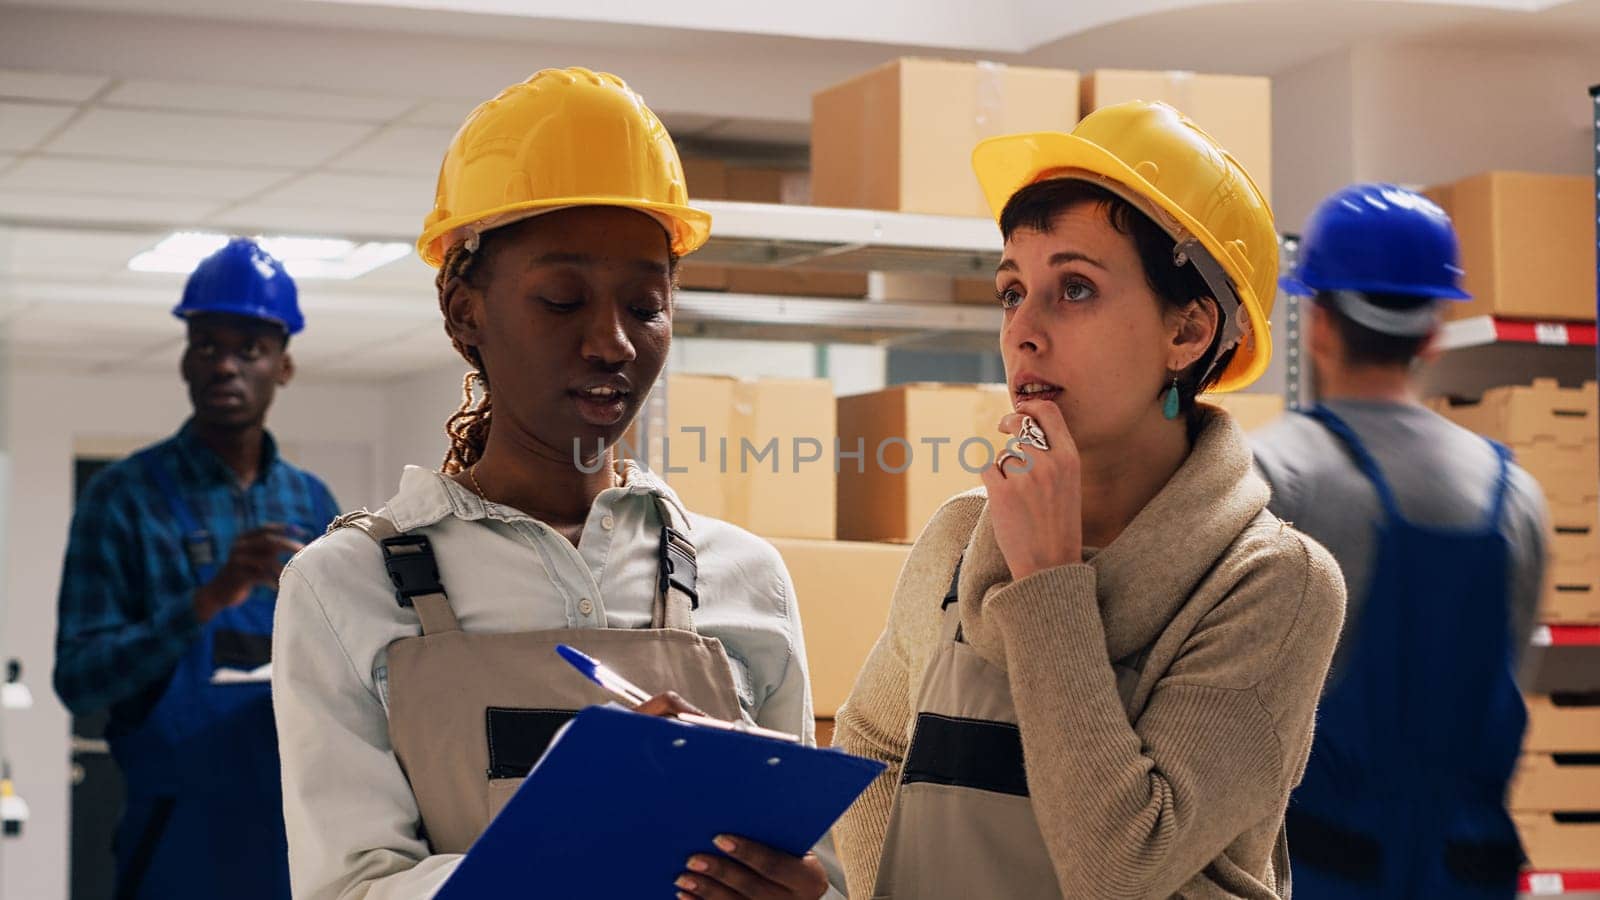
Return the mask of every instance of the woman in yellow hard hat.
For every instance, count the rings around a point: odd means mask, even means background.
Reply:
[[[941,509],[914,547],[896,592],[889,621],[837,722],[837,744],[889,766],[836,829],[852,896],[880,898],[1123,898],[1288,896],[1283,814],[1310,747],[1314,710],[1342,620],[1344,593],[1337,566],[1323,549],[1270,514],[1244,435],[1224,411],[1195,401],[1202,391],[1245,388],[1267,366],[1277,247],[1271,212],[1247,174],[1214,140],[1165,104],[1131,103],[1096,111],[1069,134],[1029,134],[986,140],[974,153],[975,167],[1006,242],[994,284],[1005,315],[999,341],[1016,410],[999,424],[1012,447],[984,477],[985,490],[955,497]]]
[[[612,452],[662,370],[670,342],[675,267],[708,238],[710,216],[689,206],[680,160],[666,130],[635,93],[614,76],[571,69],[543,71],[480,106],[459,130],[443,162],[436,201],[417,246],[433,267],[447,333],[470,367],[465,402],[446,427],[452,443],[441,472],[409,467],[387,507],[342,518],[283,572],[272,678],[283,757],[285,811],[294,895],[302,899],[431,897],[575,710],[609,699],[553,652],[563,642],[587,651],[638,684],[676,691],[711,714],[811,737],[814,729],[801,628],[789,576],[772,546],[726,523],[688,514],[664,482]],[[822,864],[725,836],[700,849],[660,889],[700,898],[817,898],[829,889]],[[596,783],[638,775],[595,770]]]

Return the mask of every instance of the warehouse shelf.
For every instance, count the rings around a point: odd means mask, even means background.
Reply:
[[[1600,871],[1535,871],[1523,873],[1520,878],[1519,893],[1528,896],[1553,896],[1581,894],[1600,893]]]
[[[677,335],[843,343],[868,343],[899,346],[912,345],[994,350],[1003,315],[998,307],[945,303],[911,304],[858,300],[680,291],[674,316],[674,330]]]
[[[1541,625],[1536,628],[1531,637],[1531,644],[1536,647],[1600,646],[1600,625]]]
[[[1425,394],[1473,397],[1493,387],[1530,383],[1537,378],[1554,378],[1564,385],[1574,386],[1595,378],[1596,327],[1595,323],[1530,321],[1483,316],[1446,322],[1434,347],[1438,354],[1422,375]]]
[[[695,255],[695,262],[714,265],[791,266],[842,271],[878,271],[990,278],[1001,257],[1002,243],[996,224],[988,219],[790,205],[706,201],[695,204],[713,215],[714,227],[710,241]]]

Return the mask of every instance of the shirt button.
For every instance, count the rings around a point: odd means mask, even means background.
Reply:
[[[609,531],[613,530],[615,526],[615,520],[613,516],[609,515],[605,515],[601,520],[601,525],[604,530]]]
[[[581,600],[578,606],[581,613],[585,616],[593,615],[594,606],[590,599],[585,598]]]

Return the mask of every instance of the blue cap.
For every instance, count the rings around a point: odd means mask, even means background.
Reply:
[[[175,316],[184,319],[203,314],[228,314],[263,320],[279,325],[291,336],[304,329],[304,320],[298,305],[298,289],[281,262],[269,254],[254,241],[246,238],[233,238],[222,248],[200,262],[186,283],[181,303],[173,310]]]
[[[1279,280],[1285,292],[1307,297],[1320,292],[1347,292],[1365,295],[1395,295],[1420,299],[1467,300],[1471,296],[1461,289],[1458,242],[1449,217],[1437,204],[1417,193],[1394,185],[1369,183],[1347,186],[1324,200],[1312,214],[1302,236],[1298,260],[1292,272]]]

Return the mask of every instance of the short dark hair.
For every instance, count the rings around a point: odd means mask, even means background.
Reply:
[[[1194,301],[1209,300],[1218,305],[1219,323],[1211,345],[1198,361],[1177,376],[1182,411],[1192,414],[1197,396],[1217,383],[1237,349],[1236,345],[1218,353],[1227,313],[1215,299],[1215,293],[1191,261],[1180,266],[1174,264],[1175,239],[1140,209],[1109,189],[1080,179],[1062,178],[1045,180],[1025,187],[1011,197],[998,219],[1003,238],[1008,242],[1016,230],[1024,228],[1048,233],[1060,215],[1080,205],[1093,205],[1104,211],[1107,221],[1116,231],[1131,238],[1140,259],[1146,283],[1166,307],[1181,311]]]
[[[1406,367],[1410,365],[1427,346],[1432,335],[1414,336],[1396,336],[1374,330],[1353,320],[1340,307],[1336,297],[1326,292],[1320,292],[1312,298],[1317,305],[1327,311],[1343,345],[1345,363],[1357,366]],[[1366,293],[1364,297],[1376,305],[1404,312],[1408,312],[1438,302],[1432,298],[1393,294]]]

